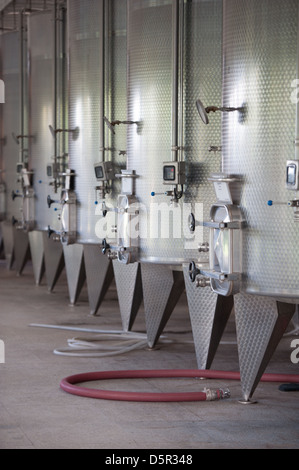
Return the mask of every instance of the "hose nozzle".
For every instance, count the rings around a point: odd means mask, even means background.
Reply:
[[[205,388],[204,393],[206,393],[206,401],[217,401],[230,398],[231,394],[229,389],[220,389],[214,390],[210,389],[206,389]]]

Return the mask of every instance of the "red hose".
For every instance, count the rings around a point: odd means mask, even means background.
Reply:
[[[129,371],[109,371],[85,373],[68,377],[61,381],[60,386],[65,392],[83,397],[110,400],[144,402],[175,402],[198,401],[207,401],[207,396],[206,392],[172,393],[150,393],[128,392],[113,391],[80,387],[75,384],[79,383],[103,380],[120,379],[160,378],[201,378],[212,379],[235,380],[240,380],[240,373],[233,372],[202,370],[133,370]],[[299,375],[264,374],[261,381],[266,382],[280,382],[299,383]],[[223,398],[219,389],[216,393],[219,399]]]

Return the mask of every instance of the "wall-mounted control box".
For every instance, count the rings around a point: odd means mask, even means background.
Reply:
[[[113,166],[112,162],[108,161],[107,162],[103,162],[95,164],[94,166],[95,170],[95,174],[97,181],[101,181],[106,182],[114,179],[115,175],[113,173]]]
[[[186,178],[186,173],[185,162],[165,162],[163,165],[163,183],[166,185],[181,185],[185,184]]]

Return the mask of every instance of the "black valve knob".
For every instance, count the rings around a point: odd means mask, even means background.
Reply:
[[[53,234],[56,233],[54,230],[53,231],[49,225],[48,228],[48,232],[47,230],[48,235],[48,239],[50,239]]]
[[[48,196],[47,199],[47,203],[49,208],[51,208],[51,205],[55,203],[56,203],[58,202],[52,199],[51,200],[51,196]]]
[[[13,191],[12,190],[12,194],[11,194],[13,202],[16,198],[21,197],[23,196],[20,194],[18,194]]]
[[[102,252],[105,255],[108,249],[110,249],[110,245],[108,244],[106,239],[105,238],[102,242],[102,247],[103,245]]]
[[[195,263],[194,261],[190,263],[189,268],[189,277],[192,283],[194,283],[196,279],[196,276],[200,274],[200,270],[197,268]]]
[[[192,212],[189,216],[188,221],[189,229],[192,234],[195,230],[196,226],[196,222],[195,217],[193,213]]]

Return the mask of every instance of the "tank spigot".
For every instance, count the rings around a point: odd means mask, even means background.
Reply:
[[[202,277],[201,278],[197,278],[196,285],[197,288],[203,288],[207,287],[211,285],[211,281],[210,278]]]
[[[208,253],[210,251],[210,247],[208,242],[207,242],[200,244],[198,250],[201,253]]]
[[[222,151],[222,147],[220,146],[210,146],[209,150],[210,154],[211,152],[215,152],[215,153],[217,152],[221,152]]]

